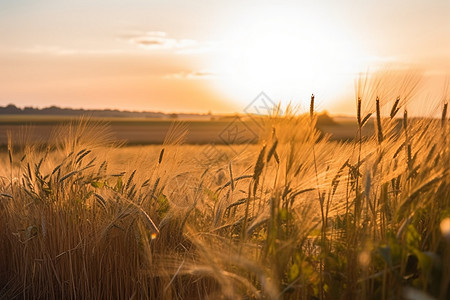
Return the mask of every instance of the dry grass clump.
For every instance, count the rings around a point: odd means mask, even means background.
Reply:
[[[165,145],[145,148],[131,161],[131,150],[115,148],[104,131],[83,122],[68,130],[46,148],[29,147],[20,152],[4,152],[0,194],[0,298],[59,298],[230,299],[420,299],[416,297],[448,298],[450,278],[450,246],[447,229],[450,215],[450,188],[447,102],[443,103],[442,119],[410,119],[406,105],[417,90],[419,76],[415,74],[404,77],[390,74],[388,79],[378,75],[360,79],[356,96],[358,133],[354,142],[332,142],[316,130],[313,96],[309,114],[301,115],[291,107],[283,114],[276,112],[265,120],[265,129],[258,148],[250,147],[237,158],[205,165],[198,161],[198,148],[180,145],[182,134],[172,134]],[[371,138],[362,140],[361,129],[373,119],[377,131]]]
[[[37,298],[128,298],[133,297],[158,298],[162,295],[189,295],[196,292],[191,288],[185,290],[185,286],[192,281],[192,285],[200,288],[209,279],[193,278],[173,280],[169,289],[164,289],[170,281],[170,268],[157,268],[154,260],[160,255],[168,256],[172,252],[176,255],[177,247],[192,247],[182,235],[180,212],[176,209],[184,200],[183,191],[172,189],[166,193],[165,188],[173,184],[177,156],[175,144],[164,145],[157,160],[151,164],[142,156],[138,166],[118,166],[108,159],[108,153],[114,150],[113,146],[106,147],[108,132],[98,126],[82,121],[61,131],[59,142],[40,151],[30,148],[24,149],[25,155],[8,152],[8,161],[4,165],[7,169],[1,180],[1,251],[2,258],[0,280],[2,284],[0,298],[28,297]],[[169,208],[175,217],[170,221]],[[165,169],[165,160],[172,170]],[[159,240],[165,240],[164,245],[160,244]]]

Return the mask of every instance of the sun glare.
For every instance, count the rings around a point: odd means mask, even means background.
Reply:
[[[322,103],[327,105],[345,92],[345,88],[352,91],[353,78],[364,62],[363,51],[342,28],[334,28],[331,23],[304,18],[293,18],[281,19],[273,18],[269,12],[266,17],[262,16],[250,20],[246,18],[240,22],[236,22],[228,35],[229,39],[223,44],[227,45],[211,63],[220,75],[218,79],[219,88],[233,99],[237,99],[244,105],[261,90],[265,91],[277,101],[287,102],[292,101],[296,104],[305,105],[309,94],[314,93],[321,95]],[[283,16],[290,16],[284,12]]]

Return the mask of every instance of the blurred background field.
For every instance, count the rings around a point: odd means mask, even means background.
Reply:
[[[101,122],[108,125],[114,140],[130,145],[162,144],[172,123],[181,123],[188,130],[184,142],[188,144],[255,144],[261,132],[260,124],[255,122],[253,117],[246,115],[235,115],[233,116],[210,118],[211,117],[176,119],[146,118],[129,118],[115,117],[103,118],[93,117],[88,119],[94,122]],[[24,142],[39,143],[47,142],[51,137],[55,127],[78,119],[78,117],[51,115],[1,115],[0,120],[0,147],[4,149],[7,142],[7,131],[11,132],[16,145]],[[343,117],[331,118],[327,114],[319,115],[317,126],[321,133],[330,135],[330,139],[340,141],[351,140],[356,137],[357,126],[355,118]],[[372,124],[368,124],[363,130],[363,136],[370,136],[374,131]]]

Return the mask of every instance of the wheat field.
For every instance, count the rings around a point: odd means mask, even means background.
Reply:
[[[289,108],[283,113],[275,110],[272,116],[263,118],[264,128],[257,145],[240,145],[242,151],[235,156],[227,145],[218,146],[218,153],[228,153],[226,160],[219,156],[204,160],[199,155],[206,146],[183,145],[184,129],[182,125],[173,126],[163,145],[140,147],[123,147],[112,140],[107,126],[83,119],[58,128],[46,146],[30,144],[17,148],[11,139],[7,150],[1,153],[0,190],[0,299],[329,299],[448,299],[450,292],[450,150],[448,138],[447,102],[441,104],[442,118],[408,118],[407,101],[415,87],[414,78],[410,77],[398,84],[394,95],[391,88],[375,89],[376,84],[359,81],[356,98],[358,130],[353,141],[343,142],[331,141],[317,131],[313,97],[309,113],[305,114]],[[374,123],[377,132],[367,139],[360,132],[369,123]]]

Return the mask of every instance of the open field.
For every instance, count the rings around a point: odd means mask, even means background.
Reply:
[[[113,118],[92,118],[92,122],[100,122],[108,124],[112,137],[117,141],[121,141],[129,145],[135,145],[162,144],[171,126],[175,122],[182,123],[187,130],[184,143],[193,144],[225,144],[256,143],[261,132],[261,127],[259,123],[255,123],[251,117],[244,116],[239,118],[235,117],[223,118],[219,120],[188,120]],[[6,115],[0,117],[0,147],[7,145],[7,131],[11,132],[16,144],[25,143],[42,143],[51,139],[54,129],[59,125],[68,123],[78,119],[73,117],[47,116]],[[334,124],[318,123],[318,129],[324,134],[329,134],[331,140],[350,140],[356,138],[357,125],[354,119],[349,118]],[[374,130],[372,124],[368,124],[363,131],[363,136],[370,136]]]
[[[109,129],[82,121],[57,129],[50,143],[39,145],[32,143],[16,148],[13,139],[1,155],[0,194],[0,298],[185,299],[448,299],[450,278],[450,151],[447,134],[449,127],[445,108],[442,120],[409,120],[405,112],[401,130],[393,117],[381,117],[378,108],[375,120],[357,118],[356,139],[345,142],[331,140],[316,130],[316,115],[287,114],[266,118],[255,144],[191,145],[182,143],[188,133],[183,125],[169,128],[163,145],[115,147],[114,122]],[[369,139],[362,139],[361,131],[367,120],[377,129]],[[211,132],[210,123],[201,123]],[[153,126],[167,126],[156,122]]]

